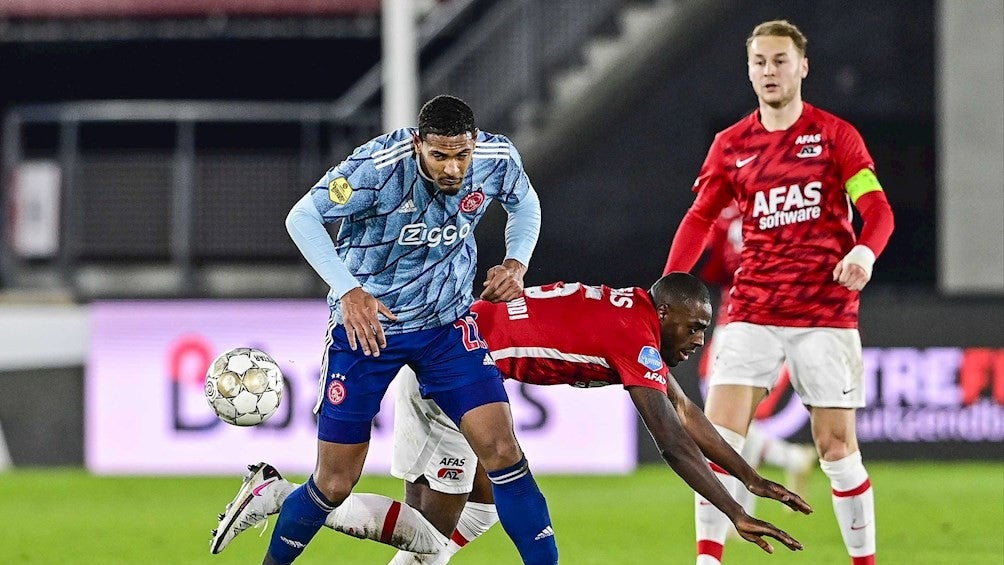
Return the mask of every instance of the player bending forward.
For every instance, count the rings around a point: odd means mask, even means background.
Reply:
[[[751,493],[778,500],[807,515],[812,509],[799,496],[757,474],[719,435],[697,407],[690,402],[668,370],[701,348],[712,315],[708,290],[699,280],[685,273],[672,273],[658,280],[651,290],[559,283],[526,289],[521,297],[504,304],[477,301],[471,309],[504,377],[539,385],[565,384],[585,388],[621,383],[625,387],[667,463],[692,487],[728,516],[742,537],[771,553],[774,548],[760,536],[774,537],[793,551],[803,545],[775,526],[747,515],[708,468],[704,456],[743,481]],[[437,534],[451,534],[448,545],[412,543],[409,549],[430,555],[400,552],[391,564],[445,564],[455,552],[497,522],[489,484],[473,453],[455,426],[433,402],[421,398],[413,375],[401,374],[397,395],[393,475],[406,479],[406,506],[356,502],[359,512],[329,515],[326,525],[343,532],[403,547],[411,535],[430,540]],[[258,519],[239,519],[227,530],[221,530],[222,548],[239,532],[278,510],[283,498],[295,485],[281,479],[275,469],[263,463],[254,468],[235,504],[245,508],[237,518],[253,515]],[[438,472],[445,458],[461,467],[460,481],[442,479]],[[429,522],[414,512],[417,507]]]

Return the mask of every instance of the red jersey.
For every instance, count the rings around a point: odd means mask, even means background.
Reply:
[[[700,278],[707,283],[721,288],[721,298],[717,314],[715,325],[722,326],[730,322],[729,315],[729,293],[734,277],[735,271],[739,268],[742,248],[743,248],[742,235],[743,219],[734,203],[724,209],[714,223],[706,239],[707,259],[699,274]]]
[[[478,327],[504,377],[539,385],[566,384],[578,387],[590,387],[620,384],[626,386],[642,386],[666,392],[668,369],[659,352],[661,332],[655,307],[647,291],[640,288],[613,289],[609,287],[559,282],[544,286],[526,288],[522,297],[506,303],[495,303],[479,300],[472,307]]]
[[[851,204],[844,187],[848,180],[863,169],[874,169],[874,162],[855,127],[831,114],[803,102],[803,113],[788,130],[769,132],[761,125],[758,110],[716,136],[694,187],[699,202],[712,218],[733,199],[743,219],[742,229],[743,249],[731,292],[730,308],[727,314],[730,320],[782,326],[856,328],[860,295],[832,281],[833,268],[856,243],[851,221]]]

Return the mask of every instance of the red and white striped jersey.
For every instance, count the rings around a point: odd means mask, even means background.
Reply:
[[[647,291],[636,287],[616,289],[610,287],[558,282],[543,286],[526,288],[522,297],[507,303],[496,304],[478,300],[472,307],[478,327],[504,377],[539,385],[566,384],[578,387],[591,387],[615,384],[653,388],[665,392],[668,370],[659,352],[660,328],[655,307]]]

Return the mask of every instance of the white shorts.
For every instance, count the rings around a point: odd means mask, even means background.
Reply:
[[[782,364],[787,363],[793,388],[807,406],[830,408],[859,408],[865,405],[862,352],[858,329],[786,327],[754,324],[743,322],[732,322],[716,331],[712,339],[716,343],[709,386],[732,384],[772,389],[778,377]]]
[[[396,376],[394,437],[391,475],[412,482],[424,475],[433,491],[449,494],[464,494],[472,491],[477,462],[476,456],[466,440],[453,422],[433,401],[424,399],[420,396],[416,374],[406,365]]]

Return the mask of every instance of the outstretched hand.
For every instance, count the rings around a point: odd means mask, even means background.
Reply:
[[[355,287],[341,297],[341,310],[343,322],[350,348],[355,351],[359,345],[365,355],[379,356],[380,349],[386,347],[387,343],[383,328],[378,318],[378,314],[382,314],[389,320],[396,321],[397,317],[381,302],[360,287]]]
[[[784,531],[769,523],[744,514],[734,522],[738,533],[744,539],[756,544],[767,553],[773,553],[773,547],[762,537],[765,536],[776,539],[790,549],[794,551],[803,549],[803,545]]]
[[[760,477],[758,481],[752,484],[748,487],[750,492],[758,496],[773,499],[781,502],[794,510],[805,514],[809,514],[813,511],[810,505],[799,496],[781,485],[767,479]]]

